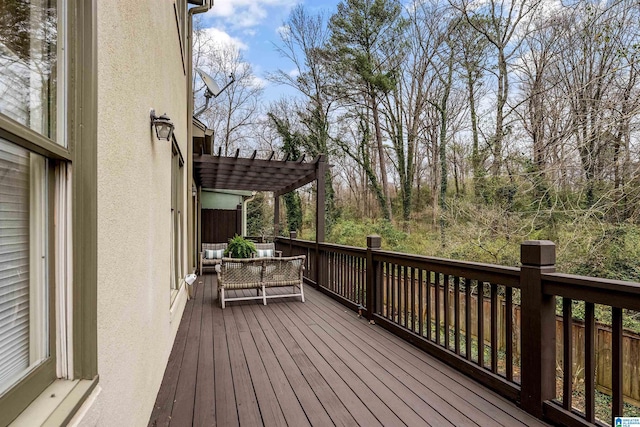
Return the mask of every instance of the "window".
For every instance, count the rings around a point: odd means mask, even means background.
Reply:
[[[75,43],[75,40],[94,40],[95,31],[90,18],[94,13],[92,2],[68,2],[64,0],[0,0],[0,425],[7,425],[17,416],[57,378],[89,379],[92,385],[97,374],[95,314],[96,310],[96,229],[95,213],[96,147],[95,65],[92,42]],[[82,182],[82,186],[72,186],[72,178]],[[82,136],[81,150],[76,142]],[[67,27],[67,22],[73,22],[75,27]],[[75,101],[68,106],[67,97]],[[70,315],[72,307],[79,309]]]
[[[64,146],[65,142],[63,135],[59,135],[58,124],[63,122],[59,116],[64,110],[60,104],[58,94],[64,93],[62,82],[63,68],[59,59],[63,44],[58,29],[60,0],[3,0],[0,4],[0,100],[0,113]]]
[[[171,214],[172,228],[171,233],[172,237],[171,258],[171,290],[178,291],[183,275],[182,263],[183,231],[182,227],[183,217],[183,184],[184,162],[178,146],[174,138],[172,149],[171,180]],[[177,292],[172,292],[172,301],[175,296]]]
[[[54,283],[52,276],[52,253],[51,196],[54,192],[52,166],[57,162],[24,146],[38,147],[40,141],[44,140],[65,146],[66,142],[60,131],[62,122],[59,116],[63,102],[59,89],[63,86],[60,78],[62,43],[59,31],[61,0],[5,0],[0,3],[0,114],[1,124],[8,123],[6,118],[41,135],[43,139],[14,138],[9,132],[0,137],[0,267],[0,403],[14,399],[28,402],[56,378]],[[13,418],[22,407],[11,405],[10,411],[0,409],[0,425]]]

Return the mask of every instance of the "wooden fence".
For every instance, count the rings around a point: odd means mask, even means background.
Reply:
[[[623,396],[625,401],[636,406],[640,407],[640,335],[625,330],[622,339],[623,370],[625,374],[625,380],[623,386]],[[596,364],[595,380],[596,388],[606,394],[611,395],[612,389],[612,360],[613,336],[611,326],[595,322],[595,351]],[[585,382],[585,327],[584,322],[573,320],[572,325],[572,362],[573,369],[571,374],[574,383]],[[563,351],[561,344],[563,340],[563,321],[560,316],[556,322],[556,335],[558,339],[558,344],[556,352],[557,368],[561,375],[564,368]]]

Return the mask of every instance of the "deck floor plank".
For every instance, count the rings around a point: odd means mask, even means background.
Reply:
[[[272,298],[265,307],[260,300],[230,302],[223,311],[217,300],[215,273],[199,277],[194,300],[188,300],[148,426],[225,425],[303,426],[356,425],[371,427],[378,425],[545,426],[543,422],[524,412],[512,403],[382,328],[372,325],[308,285],[305,290],[306,303],[302,304],[298,298]],[[270,289],[268,293],[288,293],[290,289]],[[240,295],[255,295],[255,290],[245,290]]]
[[[311,424],[315,426],[332,425],[331,419],[318,397],[289,353],[285,346],[280,340],[278,334],[274,328],[271,328],[262,330],[268,342],[287,377],[289,382],[304,410]],[[254,312],[261,311],[259,307],[253,307]]]
[[[194,407],[196,388],[197,368],[200,344],[200,340],[203,334],[202,327],[202,318],[203,304],[194,304],[193,312],[190,319],[189,328],[183,361],[181,366],[171,418],[171,425],[176,426],[189,425],[193,425]],[[198,286],[196,289],[196,299],[201,301],[204,297],[204,290],[205,286]]]
[[[324,375],[326,380],[336,389],[334,384],[345,383],[352,391],[351,395],[355,394],[377,420],[372,424],[393,425],[401,425],[405,424],[386,404],[384,398],[384,392],[391,393],[384,387],[382,391],[383,396],[381,398],[369,388],[365,382],[357,375],[333,352],[327,347],[323,345],[319,345],[309,340],[313,337],[309,328],[297,328],[291,330],[292,335],[301,343],[305,343],[302,346],[315,364],[320,368],[320,372]],[[349,397],[347,393],[340,387],[340,397],[344,399],[344,396]],[[405,409],[412,413],[411,408],[407,407]],[[295,307],[286,306],[293,311]]]
[[[378,390],[386,388],[390,390],[395,396],[397,401],[396,405],[404,405],[411,409],[411,411],[405,410],[400,412],[403,417],[412,415],[414,419],[409,425],[426,424],[434,426],[450,426],[455,425],[444,417],[433,408],[422,400],[404,385],[385,371],[381,366],[374,364],[372,360],[364,353],[354,347],[348,350],[340,346],[335,339],[318,325],[314,325],[310,327],[319,340],[323,342],[345,362],[351,366],[354,371],[358,375],[369,382],[374,390]],[[385,381],[380,381],[381,377]]]
[[[269,377],[264,366],[261,356],[257,349],[254,339],[250,331],[241,306],[234,306],[232,309],[249,371],[262,417],[263,422],[265,426],[281,426],[286,424],[285,418]]]
[[[317,298],[313,295],[310,303],[323,307],[324,315],[330,317],[340,317],[348,322],[350,326],[346,330],[357,330],[371,342],[375,342],[378,349],[384,348],[405,364],[415,367],[426,377],[455,392],[459,396],[484,411],[505,426],[518,425],[526,425],[543,426],[548,425],[519,409],[512,403],[460,373],[450,368],[440,361],[433,358],[421,350],[402,340],[398,340],[394,335],[382,328],[373,328],[369,325],[326,298]]]
[[[242,310],[254,340],[256,348],[261,357],[261,359],[286,420],[287,424],[291,426],[310,426],[309,421],[286,375],[265,336],[261,325],[258,321],[252,310]]]
[[[262,419],[253,383],[249,372],[248,363],[241,344],[239,333],[232,310],[234,309],[230,306],[229,309],[222,310],[223,314],[226,335],[233,382],[236,401],[238,406],[238,416],[240,425],[252,426],[257,425],[262,425]]]
[[[348,371],[348,368],[334,356],[332,361],[337,363],[330,363],[322,357],[322,353],[332,355],[331,351],[325,346],[318,342],[313,343],[307,340],[305,333],[308,326],[298,323],[299,327],[293,327],[289,329],[289,334],[296,340],[311,362],[317,369],[359,425],[373,426],[382,424],[363,401],[363,397],[354,391],[350,386],[357,387],[358,383],[357,381],[352,384],[348,384],[345,378],[341,377],[336,371]],[[275,312],[282,316],[290,316],[290,313],[286,313],[285,303],[273,307]],[[297,324],[297,319],[288,318],[292,320],[291,325]],[[400,425],[399,419],[395,416],[395,425]],[[390,421],[393,418],[388,417]]]
[[[152,412],[150,420],[149,427],[169,426],[175,397],[175,393],[178,381],[183,358],[188,336],[188,329],[190,324],[190,320],[193,310],[194,304],[188,304],[185,308],[181,322],[179,326],[161,385]]]
[[[273,304],[262,307],[270,321],[280,323],[276,328],[278,337],[283,345],[302,374],[322,404],[325,410],[331,418],[333,424],[338,425],[350,426],[357,425],[353,417],[346,408],[343,403],[336,395],[329,384],[325,380],[313,364],[295,339],[290,334],[288,328],[281,323],[279,318],[277,312],[273,312],[273,307],[278,304]],[[271,334],[276,331],[270,331]]]
[[[361,361],[368,357],[374,367],[379,367],[395,378],[404,386],[413,392],[418,398],[422,400],[455,425],[474,425],[495,423],[495,420],[471,405],[444,387],[432,387],[416,378],[415,373],[398,363],[393,354],[385,351],[379,346],[377,341],[363,339],[347,327],[338,327],[338,325],[330,325],[326,323],[318,323],[324,332],[336,340],[341,336],[347,342],[351,343],[350,352],[355,358]],[[453,408],[450,402],[454,400],[459,401]],[[414,401],[414,396],[409,398]],[[308,311],[313,313],[313,309]]]
[[[217,425],[226,426],[235,426],[239,425],[237,405],[235,397],[234,386],[232,374],[223,315],[223,310],[218,307],[216,299],[216,304],[213,309],[213,331],[214,359],[215,397],[216,419]],[[212,280],[211,284],[213,287],[216,283]],[[207,277],[215,277],[213,274]]]
[[[215,425],[215,379],[213,343],[213,303],[212,286],[204,282],[205,286],[202,307],[202,323],[201,327],[202,333],[198,355],[195,398],[193,420],[193,426],[210,426]]]

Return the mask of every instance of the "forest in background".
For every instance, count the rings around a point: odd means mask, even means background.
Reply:
[[[640,282],[640,181],[639,177],[640,49],[640,5],[636,0],[578,1],[520,0],[450,1],[344,0],[333,10],[317,13],[298,5],[283,24],[273,52],[281,56],[282,68],[267,75],[269,82],[294,88],[296,95],[265,103],[261,84],[238,48],[213,43],[205,30],[196,26],[194,64],[220,79],[233,72],[237,81],[216,99],[215,105],[199,118],[214,130],[214,149],[230,155],[237,149],[246,156],[256,149],[264,158],[273,150],[282,157],[309,159],[325,152],[332,167],[326,177],[328,193],[325,212],[328,226],[327,241],[363,247],[368,233],[381,234],[385,248],[411,253],[518,266],[520,242],[529,239],[548,239],[557,243],[558,271]],[[295,229],[302,238],[314,238],[313,187],[284,196],[283,234]],[[272,196],[259,194],[251,205],[249,235],[272,233]]]

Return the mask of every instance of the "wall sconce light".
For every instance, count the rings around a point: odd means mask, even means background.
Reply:
[[[158,139],[162,140],[163,139],[170,140],[174,130],[174,126],[170,119],[166,114],[166,113],[158,117],[155,113],[155,109],[151,109],[150,114],[151,126],[155,128],[156,135]]]

